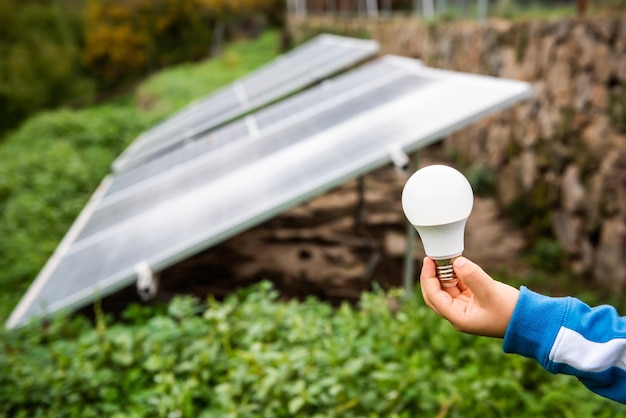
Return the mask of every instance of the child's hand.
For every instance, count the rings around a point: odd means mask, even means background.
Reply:
[[[434,261],[427,256],[424,261],[421,273],[421,287],[423,296],[428,306],[441,316],[449,321],[457,330],[471,334],[494,337],[503,337],[506,331],[519,296],[519,291],[511,286],[495,281],[477,265],[464,257],[457,258],[452,265],[459,281],[456,287],[442,288],[439,281],[436,277]]]

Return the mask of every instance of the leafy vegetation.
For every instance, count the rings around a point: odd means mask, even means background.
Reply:
[[[467,178],[471,185],[475,195],[480,196],[493,196],[496,194],[497,182],[497,178],[493,171],[488,168],[486,164],[482,163],[476,163],[469,166],[466,173]]]
[[[135,307],[126,311],[127,322],[111,323],[100,313],[94,326],[83,319],[58,319],[45,329],[35,325],[0,337],[0,413],[10,416],[69,417],[73,416],[158,417],[186,416],[209,417],[337,417],[412,417],[416,416],[461,417],[473,416],[560,417],[588,416],[609,417],[625,413],[623,406],[590,393],[572,377],[549,375],[531,360],[502,354],[500,341],[461,334],[426,308],[421,298],[405,300],[397,291],[364,294],[357,308],[346,304],[336,309],[316,300],[280,302],[273,287],[266,282],[249,289],[243,290],[221,302],[209,298],[206,304],[185,296],[170,303],[166,313],[155,314],[144,322],[146,308]]]
[[[0,235],[0,285],[3,290],[0,294],[0,321],[4,321],[29,283],[36,275],[70,226],[99,183],[109,171],[110,164],[129,142],[141,132],[175,110],[268,61],[277,55],[278,36],[277,32],[268,32],[257,40],[240,42],[228,47],[219,58],[195,64],[189,64],[155,75],[139,87],[136,96],[125,96],[104,105],[78,110],[64,109],[37,114],[0,143]]]

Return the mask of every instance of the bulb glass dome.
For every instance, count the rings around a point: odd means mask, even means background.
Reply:
[[[436,260],[449,259],[461,255],[464,248],[464,228],[473,206],[473,192],[470,184],[463,174],[451,167],[443,165],[432,165],[419,170],[412,175],[405,185],[402,195],[402,203],[405,214],[408,219],[416,228],[422,241],[426,254]]]
[[[464,175],[454,168],[443,165],[431,165],[416,171],[408,180],[403,190],[402,197],[402,205],[406,216],[411,223],[416,226],[433,226],[447,224],[466,219],[470,215],[473,205],[473,192],[470,184]]]

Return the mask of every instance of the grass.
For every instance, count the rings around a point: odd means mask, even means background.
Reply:
[[[267,281],[236,291],[222,301],[209,297],[204,301],[188,297],[176,298],[159,312],[135,305],[124,313],[125,320],[113,322],[96,309],[95,325],[80,317],[70,318],[57,317],[45,328],[35,325],[12,332],[0,332],[0,416],[114,417],[386,417],[606,417],[623,416],[624,406],[592,394],[572,376],[552,376],[529,358],[503,355],[500,340],[462,334],[432,312],[418,293],[408,298],[398,290],[363,293],[357,307],[346,303],[336,308],[310,297],[304,301],[280,301],[279,292]]]

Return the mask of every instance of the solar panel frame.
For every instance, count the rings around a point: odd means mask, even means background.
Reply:
[[[249,131],[246,147],[229,144],[221,148],[218,156],[208,155],[218,167],[219,179],[203,182],[173,199],[160,202],[121,223],[81,238],[81,231],[107,198],[107,191],[119,175],[108,176],[7,322],[8,327],[20,325],[29,317],[46,315],[62,309],[72,309],[89,302],[97,294],[108,294],[133,282],[136,277],[135,266],[146,261],[154,271],[159,271],[349,180],[369,172],[390,162],[389,149],[402,149],[409,153],[425,146],[494,111],[505,108],[529,96],[530,90],[528,83],[430,69],[411,59],[388,56],[353,72],[356,79],[367,74],[368,68],[389,67],[389,71],[381,71],[389,81],[395,79],[388,74],[398,73],[398,79],[408,74],[416,78],[414,89],[404,92],[391,101],[349,116],[354,106],[341,94],[358,96],[356,91],[340,91],[341,83],[328,83],[314,88],[327,90],[326,99],[282,120],[271,123],[254,138]],[[229,157],[237,158],[242,150],[256,150],[249,144],[258,144],[269,134],[278,135],[284,145],[265,157],[251,160],[237,169],[229,169]],[[319,127],[306,138],[291,143],[285,127],[297,127],[329,108],[335,113],[333,122]],[[200,158],[173,166],[180,184],[194,179],[193,170],[206,170],[207,163]],[[68,284],[84,281],[85,273],[75,273],[80,266],[97,279],[72,292],[67,292],[69,286],[55,287],[51,277],[74,277]],[[45,291],[57,298],[40,305],[37,298]],[[278,103],[276,108],[258,112],[269,115],[285,103]],[[429,115],[420,123],[416,123],[415,115]],[[300,94],[305,98],[314,95],[314,91]],[[377,91],[363,88],[361,94]],[[90,265],[99,258],[99,265]],[[423,80],[435,80],[424,85]],[[142,222],[151,228],[141,228]],[[462,98],[463,92],[472,96]]]

